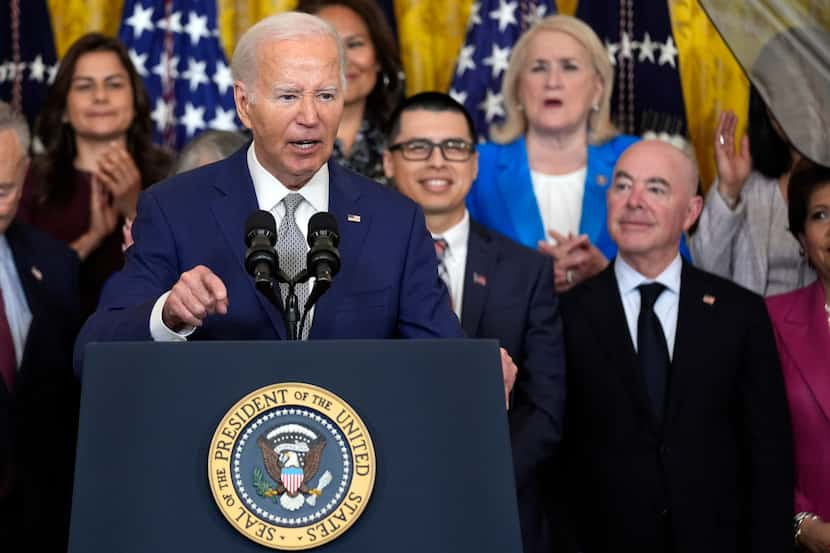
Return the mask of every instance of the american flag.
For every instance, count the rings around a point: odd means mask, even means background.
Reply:
[[[54,78],[57,69],[56,55],[48,9],[45,0],[11,0],[0,6],[0,99],[9,103],[16,109],[21,109],[25,113],[30,126],[34,125],[35,119],[45,98],[48,86]]]
[[[151,101],[152,115],[156,129],[156,141],[178,149],[200,132],[207,129],[236,130],[240,126],[236,116],[233,97],[233,81],[227,59],[222,49],[217,28],[217,4],[215,0],[125,0],[119,36],[129,50],[132,61],[143,78]]]
[[[289,467],[287,468],[282,468],[280,476],[281,481],[291,495],[295,494],[302,484],[304,479],[304,474],[303,469],[296,467]]]
[[[473,5],[469,18],[466,37],[457,61],[450,91],[450,95],[464,105],[473,118],[477,131],[482,138],[487,136],[491,125],[502,122],[505,115],[501,90],[502,78],[507,68],[512,48],[522,33],[535,22],[556,12],[553,0],[477,0]]]

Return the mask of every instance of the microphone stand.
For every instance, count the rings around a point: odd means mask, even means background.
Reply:
[[[295,292],[296,285],[302,283],[307,282],[311,276],[305,268],[296,275],[290,279],[282,270],[278,270],[277,279],[280,283],[284,283],[288,285],[288,291],[286,295],[284,314],[284,318],[288,335],[288,339],[294,341],[299,340],[299,334],[300,312],[298,304],[298,299]]]

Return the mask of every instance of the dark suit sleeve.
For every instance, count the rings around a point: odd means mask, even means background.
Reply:
[[[793,511],[793,496],[794,476],[791,427],[784,383],[771,325],[762,299],[753,295],[748,311],[749,329],[746,340],[741,379],[742,439],[742,453],[750,513],[749,543],[744,550],[770,553],[791,550],[793,541],[791,526]]]
[[[434,245],[431,237],[427,231],[422,211],[413,207],[411,214],[409,240],[406,245],[407,251],[403,269],[398,310],[398,332],[402,338],[463,338],[463,332],[457,318],[451,309],[448,293],[438,276]]]
[[[157,299],[174,285],[179,276],[175,242],[168,224],[152,190],[147,190],[140,195],[137,217],[132,228],[136,243],[127,250],[124,268],[112,276],[103,289],[97,310],[86,322],[81,330],[75,345],[74,362],[75,372],[80,375],[85,347],[89,342],[151,340],[149,321],[152,308]]]
[[[517,488],[521,489],[539,467],[551,458],[561,438],[565,407],[565,350],[562,338],[562,319],[559,313],[559,301],[553,287],[553,267],[548,258],[540,259],[530,299],[524,343],[524,357],[516,360],[521,372],[516,383],[516,394],[510,412],[510,433],[512,437]]]

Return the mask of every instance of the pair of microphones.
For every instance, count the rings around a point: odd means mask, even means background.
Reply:
[[[269,211],[257,210],[249,215],[245,227],[245,241],[247,248],[245,258],[246,271],[253,276],[256,287],[274,306],[282,306],[278,283],[288,284],[288,292],[283,310],[290,339],[295,339],[302,333],[302,326],[309,310],[331,286],[333,278],[339,271],[341,263],[337,247],[340,239],[337,222],[334,216],[328,212],[317,212],[311,218],[308,225],[307,241],[310,248],[306,257],[306,267],[295,275],[287,275],[279,266],[279,257],[276,249],[277,235],[275,219]],[[316,280],[303,309],[302,320],[298,331],[299,309],[294,289],[297,284],[306,282],[312,277]]]

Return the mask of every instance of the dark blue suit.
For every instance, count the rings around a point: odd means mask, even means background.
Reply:
[[[286,331],[281,313],[258,292],[244,266],[246,217],[259,207],[247,164],[245,147],[225,160],[169,179],[143,192],[133,228],[135,243],[128,251],[124,269],[113,276],[103,290],[98,309],[84,326],[76,344],[75,369],[80,370],[84,344],[94,341],[123,340],[150,340],[149,323],[151,310],[158,297],[172,287],[182,273],[200,264],[207,266],[223,281],[228,291],[229,313],[208,317],[191,338],[220,340],[285,339]],[[450,309],[446,291],[437,276],[434,249],[420,209],[411,201],[329,161],[329,210],[339,222],[342,267],[332,286],[316,306],[309,339],[353,339],[462,337],[463,333]]]
[[[475,338],[496,338],[509,353],[519,368],[509,415],[513,454],[525,552],[547,551],[548,538],[547,518],[541,493],[544,476],[542,469],[547,468],[559,442],[562,430],[565,395],[565,367],[562,328],[557,299],[553,285],[553,270],[550,258],[514,242],[471,221],[464,280],[462,307],[462,326],[467,336]]]
[[[26,543],[28,550],[66,551],[77,426],[79,388],[71,368],[72,346],[79,327],[81,314],[78,283],[79,261],[76,254],[64,244],[23,223],[13,222],[6,230],[5,234],[32,318],[13,392],[9,392],[0,378],[0,476],[5,473],[9,452],[13,463],[12,495],[0,501],[0,542],[8,549],[10,543]]]

